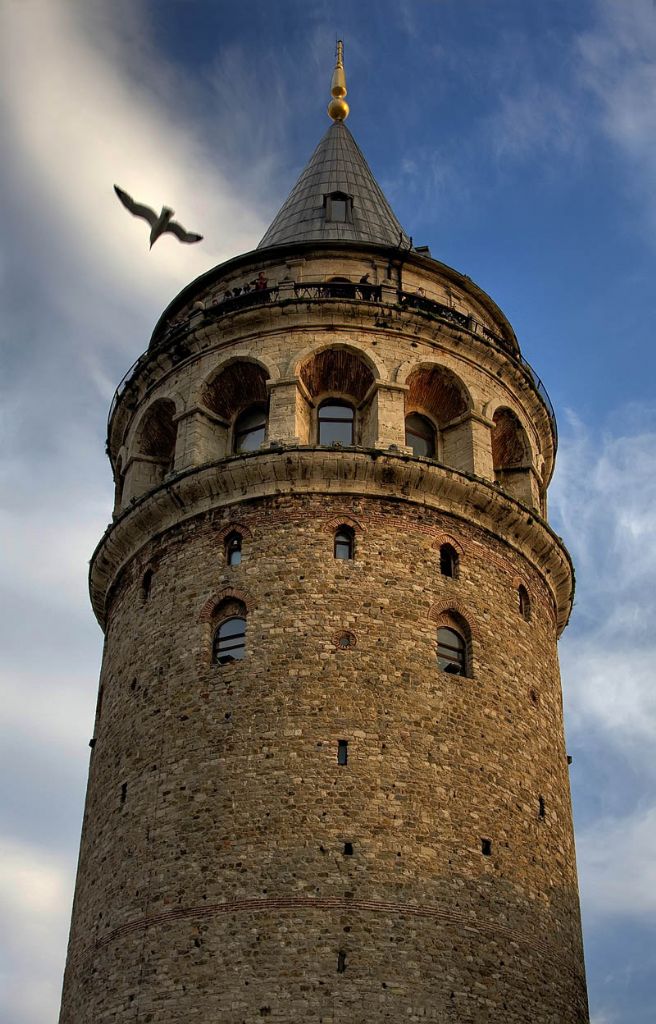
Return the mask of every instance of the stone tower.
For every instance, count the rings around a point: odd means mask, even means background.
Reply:
[[[555,462],[556,424],[549,400],[501,310],[474,282],[411,245],[346,126],[345,84],[340,52],[333,82],[332,123],[258,248],[210,271],[187,287],[161,316],[149,346],[119,386],[110,414],[108,447],[117,488],[114,519],[93,556],[89,587],[105,645],[60,1024],[252,1024],[257,1021],[369,1024],[374,1021],[476,1024],[581,1024],[588,1020],[556,641],[570,613],[573,581],[569,556],[546,522],[546,491]]]

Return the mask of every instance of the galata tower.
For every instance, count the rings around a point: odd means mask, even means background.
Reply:
[[[108,449],[116,484],[115,516],[91,559],[90,595],[105,641],[60,1024],[253,1024],[263,1018],[288,1023],[582,1024],[588,1020],[557,644],[572,607],[573,579],[569,555],[546,521],[546,491],[554,466],[557,427],[549,400],[501,310],[476,284],[411,244],[346,126],[346,85],[340,44],[328,112],[333,121],[257,249],[214,268],[185,288],[163,313],[148,347],[118,388],[109,419]]]

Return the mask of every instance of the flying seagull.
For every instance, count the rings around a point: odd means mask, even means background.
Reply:
[[[144,218],[151,225],[150,240],[150,249],[161,235],[166,232],[172,232],[181,242],[188,243],[200,242],[203,236],[188,232],[178,223],[171,219],[174,213],[172,209],[164,206],[159,214],[147,206],[137,203],[124,191],[114,184],[114,191],[121,202],[133,215]]]

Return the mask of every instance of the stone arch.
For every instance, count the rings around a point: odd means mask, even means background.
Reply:
[[[265,440],[268,430],[269,391],[267,383],[271,378],[271,370],[262,362],[249,356],[234,356],[215,368],[202,384],[199,398],[201,408],[209,412],[211,418],[204,425],[206,447],[210,458],[221,458],[236,449],[235,426],[239,432],[238,418],[248,416],[250,410],[260,421],[259,431],[249,451],[255,450]]]
[[[492,418],[494,425],[492,432],[492,451],[493,465],[495,472],[515,468],[524,468],[532,463],[532,452],[527,433],[516,413],[509,408],[501,406],[496,409]]]
[[[439,363],[421,363],[414,366],[407,375],[405,382],[408,388],[405,401],[406,413],[416,412],[429,417],[441,429],[470,410],[472,406],[471,395],[459,376],[451,369]]]
[[[358,348],[348,345],[336,344],[312,350],[303,361],[297,363],[299,379],[312,405],[308,419],[308,441],[319,442],[319,411],[323,403],[333,398],[335,402],[350,405],[354,412],[353,439],[342,443],[353,443],[366,446],[372,444],[376,434],[377,427],[375,411],[372,406],[373,386],[377,378],[378,368],[369,355]]]
[[[452,546],[461,558],[465,554],[465,549],[461,541],[454,537],[453,535],[445,533],[441,533],[434,537],[432,544],[432,547],[438,551],[444,544],[448,544]]]
[[[526,429],[515,412],[507,407],[499,406],[492,416],[491,447],[492,459],[495,482],[504,490],[517,499],[532,507],[540,507],[540,481],[533,465],[533,452]]]
[[[244,524],[238,521],[233,521],[216,531],[216,538],[218,545],[222,546],[225,542],[228,536],[234,532],[239,533],[246,540],[250,541],[254,538],[251,529]]]
[[[271,371],[263,362],[247,356],[236,356],[227,360],[213,370],[201,386],[200,401],[212,413],[225,421],[230,422],[249,405],[257,402],[266,403],[268,399],[266,381],[272,378]]]
[[[228,606],[231,601],[242,605],[249,615],[256,606],[255,602],[251,595],[245,590],[230,588],[226,587],[208,599],[204,604],[199,614],[198,621],[210,625],[223,606]]]
[[[135,441],[136,453],[159,461],[172,468],[177,430],[175,421],[176,415],[176,409],[175,402],[169,398],[157,398],[148,407],[142,415],[135,432]]]
[[[369,355],[359,348],[348,345],[335,344],[312,350],[305,359],[297,361],[297,373],[311,397],[315,399],[324,394],[342,394],[352,398],[358,403],[362,401],[378,376],[378,368]]]
[[[404,417],[407,424],[412,417],[420,416],[434,431],[434,438],[430,445],[434,450],[432,457],[449,466],[464,471],[471,471],[473,443],[471,419],[468,415],[472,408],[471,395],[462,380],[453,370],[439,363],[418,363],[411,368],[406,377],[405,408]],[[413,435],[406,426],[406,442],[418,455],[426,455],[425,449],[415,449]]]
[[[381,380],[387,378],[387,371],[377,356],[360,343],[350,340],[333,340],[321,345],[314,344],[295,354],[289,365],[290,375],[302,378],[301,371],[304,365],[314,358],[327,351],[338,351],[347,352],[363,362],[370,371],[374,380]]]
[[[341,526],[348,526],[357,533],[363,532],[363,528],[360,522],[350,515],[346,514],[341,516],[334,516],[325,522],[323,528],[324,532],[332,534]]]
[[[430,607],[427,618],[437,627],[448,626],[464,631],[465,639],[479,641],[479,630],[468,609],[458,602],[436,602]]]
[[[123,473],[123,486],[121,498],[123,507],[148,491],[161,485],[167,476],[174,470],[178,429],[176,403],[171,397],[161,397],[155,399],[140,416],[133,433],[129,451],[129,458],[122,463]]]

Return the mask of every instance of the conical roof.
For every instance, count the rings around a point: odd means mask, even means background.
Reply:
[[[364,242],[396,247],[400,244],[406,248],[412,243],[399,223],[348,128],[339,120],[332,124],[320,142],[284,204],[260,242],[258,248],[273,246],[302,241],[324,241],[328,240]],[[332,217],[325,198],[338,193],[350,198],[346,220]]]

